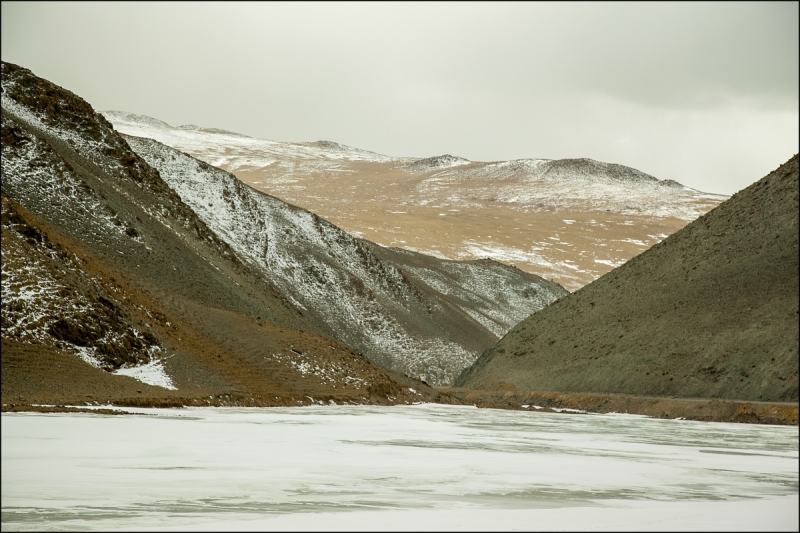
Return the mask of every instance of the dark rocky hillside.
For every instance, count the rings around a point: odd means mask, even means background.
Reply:
[[[261,273],[249,267],[194,214],[153,168],[136,155],[106,121],[80,98],[14,65],[2,63],[2,391],[3,404],[102,401],[148,405],[228,403],[259,405],[292,405],[320,400],[343,402],[402,402],[437,396],[431,389],[413,392],[349,348],[329,338],[318,325],[284,297]]]
[[[798,401],[798,159],[796,155],[778,169],[655,246],[587,286],[524,320],[459,376],[456,386],[472,389],[514,388],[524,391],[593,392],[661,396],[776,401]]]

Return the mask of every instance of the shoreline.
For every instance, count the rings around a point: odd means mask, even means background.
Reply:
[[[791,402],[760,402],[724,399],[650,397],[607,393],[574,393],[527,391],[497,391],[450,388],[436,388],[439,394],[432,403],[473,405],[482,408],[575,414],[600,414],[613,413],[643,415],[653,418],[777,425],[798,425],[799,404]],[[214,401],[202,405],[194,401],[149,401],[136,398],[140,401],[112,400],[109,404],[83,407],[75,404],[32,404],[22,402],[2,405],[2,412],[40,412],[44,413],[73,412],[100,414],[134,414],[124,411],[125,407],[167,407],[171,408],[236,406],[247,407],[283,407],[292,406],[290,402],[262,402]],[[318,402],[299,402],[293,406],[314,405]]]
[[[678,418],[701,421],[785,425],[798,425],[798,413],[800,405],[796,402],[765,402],[725,399],[693,398],[674,398],[639,396],[609,393],[574,393],[531,391],[497,391],[454,388],[437,388],[442,395],[450,395],[465,403],[481,408],[490,408],[550,412],[569,410],[590,413],[618,413],[643,415],[656,418],[673,419]]]

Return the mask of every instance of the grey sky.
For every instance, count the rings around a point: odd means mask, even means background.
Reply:
[[[30,3],[2,2],[2,57],[81,95],[99,110],[115,109],[150,115],[174,125],[193,123],[275,140],[306,141],[326,139],[395,156],[426,156],[449,153],[480,161],[535,157],[548,158],[585,157],[623,164],[709,192],[732,193],[752,183],[798,151],[798,3],[498,3],[386,4]]]

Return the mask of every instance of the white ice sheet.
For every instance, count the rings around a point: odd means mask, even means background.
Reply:
[[[106,416],[75,414],[2,414],[2,529],[300,529],[497,529],[798,530],[798,428],[649,419],[635,416],[534,413],[434,405],[400,407],[332,406],[307,408],[138,410],[143,416]]]

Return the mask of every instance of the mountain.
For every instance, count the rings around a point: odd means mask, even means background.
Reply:
[[[388,250],[350,235],[316,215],[251,188],[228,173],[150,139],[126,137],[130,147],[148,163],[215,234],[249,264],[267,278],[302,311],[329,334],[361,352],[380,366],[439,385],[451,383],[461,370],[473,362],[479,353],[533,310],[539,310],[567,292],[556,284],[493,261],[454,262],[397,250]]]
[[[522,321],[458,377],[456,386],[472,389],[514,388],[524,391],[595,392],[658,396],[734,399],[756,401],[798,401],[798,158],[797,154],[779,168],[660,243],[592,283]]]
[[[2,63],[2,400],[54,402],[100,399],[118,402],[292,404],[321,401],[394,403],[434,399],[439,393],[414,378],[419,377],[434,384],[447,383],[517,321],[567,293],[559,285],[492,261],[454,262],[386,248],[351,236],[321,218],[248,187],[229,174],[154,141],[123,137],[84,100],[14,64]]]
[[[656,243],[722,202],[726,196],[702,193],[624,166],[585,159],[548,160],[534,159],[494,162],[475,162],[449,154],[425,158],[391,157],[326,141],[299,143],[268,141],[221,130],[187,126],[174,127],[149,117],[110,110],[103,115],[122,133],[151,138],[232,173],[250,186],[312,211],[354,235],[379,243],[450,259],[491,259],[516,265],[522,270],[555,280],[570,290],[578,289]]]

